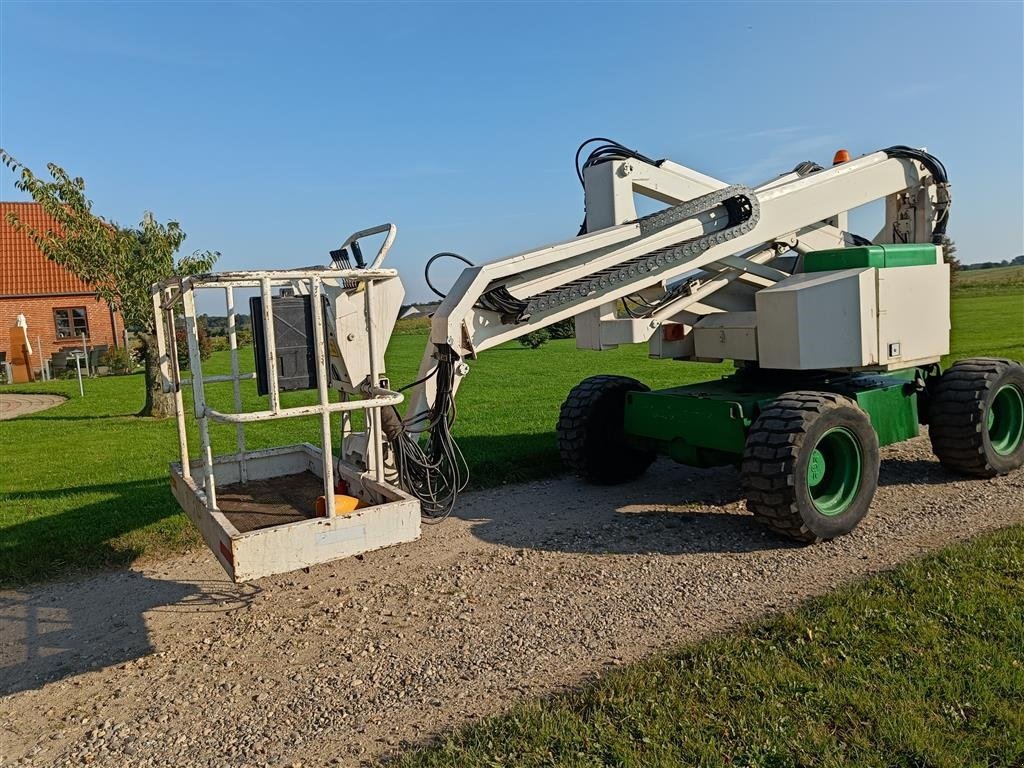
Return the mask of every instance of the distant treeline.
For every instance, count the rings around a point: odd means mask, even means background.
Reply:
[[[1002,267],[1015,266],[1024,266],[1024,254],[1011,260],[1004,260],[999,262],[991,261],[966,264],[966,263],[961,264],[961,269],[966,270],[977,270]]]
[[[227,336],[227,317],[203,314],[199,316],[200,325],[204,324],[208,334],[212,337],[219,336]],[[251,319],[249,315],[245,314],[235,314],[236,331],[251,329]]]

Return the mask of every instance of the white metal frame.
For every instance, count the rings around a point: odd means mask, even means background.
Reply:
[[[181,460],[171,465],[172,490],[185,512],[190,516],[229,575],[239,581],[279,573],[419,537],[419,501],[386,480],[379,408],[401,404],[403,395],[372,383],[381,381],[372,335],[368,338],[372,371],[357,400],[342,396],[341,402],[331,402],[323,309],[324,285],[355,285],[365,292],[367,318],[373,310],[373,285],[397,278],[396,270],[378,268],[394,236],[393,226],[371,268],[228,272],[189,277],[152,286],[152,300],[156,323],[156,339],[164,390],[173,395]],[[327,516],[243,533],[238,531],[217,506],[217,485],[285,475],[310,470],[323,480]],[[310,295],[313,320],[318,403],[288,408],[281,406],[273,316],[272,289],[287,285]],[[236,320],[235,289],[258,287],[262,301],[269,409],[243,411],[242,382],[256,379],[253,373],[240,373]],[[199,345],[196,291],[221,290],[225,297],[232,374],[203,376]],[[244,425],[255,422],[318,415],[320,419],[321,445],[302,444],[258,451],[247,450]],[[354,411],[364,411],[373,460],[369,470],[337,460],[333,457],[331,415],[338,412],[343,418]],[[337,515],[334,492],[336,471],[344,478],[353,493],[372,505],[347,515]],[[210,433],[210,422],[236,425],[236,453],[214,456]],[[209,406],[205,386],[229,382],[233,389],[233,413],[224,413]],[[199,458],[191,459],[183,389],[190,386],[199,444]],[[190,378],[183,378],[178,362],[177,333],[179,320],[183,323],[188,349]],[[347,242],[390,226],[354,234]]]

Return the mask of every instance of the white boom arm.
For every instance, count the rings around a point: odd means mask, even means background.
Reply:
[[[879,151],[826,169],[813,167],[785,174],[751,189],[734,186],[671,162],[652,163],[633,158],[612,160],[587,167],[584,173],[588,234],[465,269],[433,317],[430,340],[417,377],[425,380],[413,395],[407,416],[427,413],[434,403],[438,350],[461,362],[455,366],[451,394],[470,368],[460,361],[537,329],[570,318],[576,318],[577,346],[601,350],[623,343],[650,342],[652,357],[694,358],[692,326],[711,313],[754,310],[754,293],[790,275],[768,263],[787,250],[802,253],[848,245],[847,211],[876,200],[886,199],[885,225],[873,240],[878,243],[927,241],[949,203],[948,184],[938,183],[920,160]],[[636,194],[670,205],[661,212],[638,219],[634,201]],[[644,309],[638,316],[618,318],[615,303],[633,295]],[[667,324],[680,326],[671,335],[658,331]]]

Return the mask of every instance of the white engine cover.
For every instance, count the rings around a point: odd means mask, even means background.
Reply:
[[[875,368],[898,369],[937,361],[949,351],[949,268],[946,264],[877,269],[871,267],[794,275],[756,293],[758,359],[762,367],[793,370]]]

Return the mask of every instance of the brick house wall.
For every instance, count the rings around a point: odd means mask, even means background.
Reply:
[[[46,361],[56,352],[82,348],[81,336],[60,337],[54,311],[73,309],[84,310],[87,328],[86,344],[90,347],[105,345],[112,347],[123,345],[123,320],[106,303],[98,299],[90,286],[59,265],[45,258],[27,235],[17,232],[6,220],[10,211],[21,221],[41,232],[57,230],[56,224],[37,203],[0,202],[0,350],[11,357],[11,330],[19,314],[24,314],[27,320],[29,340],[33,347],[32,368],[39,369],[39,349]]]
[[[112,316],[108,305],[90,293],[40,297],[0,298],[0,351],[7,352],[7,359],[11,358],[10,341],[10,330],[14,325],[18,314],[24,314],[27,320],[29,340],[33,347],[32,362],[34,370],[39,368],[39,344],[45,361],[58,351],[68,351],[82,348],[81,337],[58,338],[53,310],[83,307],[86,311],[88,330],[87,343],[89,347],[104,345],[111,347],[123,345],[123,324],[119,315]]]

